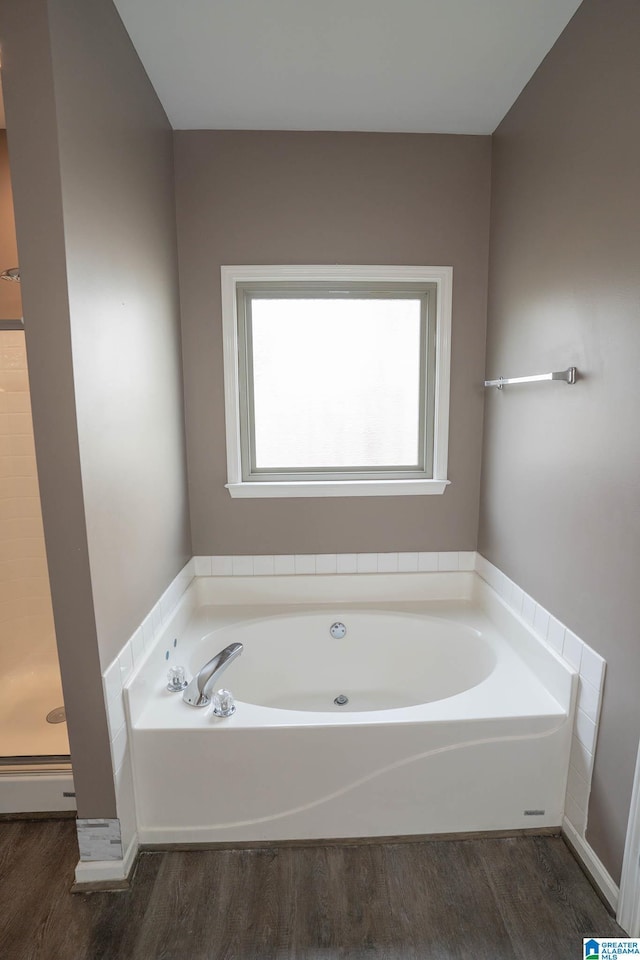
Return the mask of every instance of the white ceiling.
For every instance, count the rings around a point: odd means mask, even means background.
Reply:
[[[579,6],[580,0],[113,0],[175,129],[265,129],[386,131],[491,134]]]

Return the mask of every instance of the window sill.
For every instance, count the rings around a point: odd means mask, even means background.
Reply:
[[[409,496],[442,495],[451,481],[445,480],[422,479],[424,480],[379,480],[333,481],[259,482],[229,483],[225,485],[232,498],[307,498],[385,496]]]

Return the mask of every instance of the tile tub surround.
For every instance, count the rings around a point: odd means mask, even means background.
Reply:
[[[238,556],[200,556],[193,558],[196,576],[205,577],[307,575],[323,575],[369,573],[395,573],[473,571],[475,567],[476,551],[448,551],[444,552],[422,552],[280,555]]]

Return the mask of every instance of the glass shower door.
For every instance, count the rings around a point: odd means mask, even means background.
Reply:
[[[0,699],[0,765],[34,763],[44,760],[68,760],[69,748],[52,611],[32,426],[29,386],[24,332],[20,329],[7,329],[8,323],[0,321],[0,682],[3,690]]]

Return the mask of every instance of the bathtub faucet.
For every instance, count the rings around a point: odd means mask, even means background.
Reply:
[[[190,682],[183,693],[183,700],[191,706],[204,707],[210,703],[211,695],[214,686],[217,680],[224,671],[243,651],[243,644],[235,642],[231,644],[222,650],[204,665],[197,674]]]

